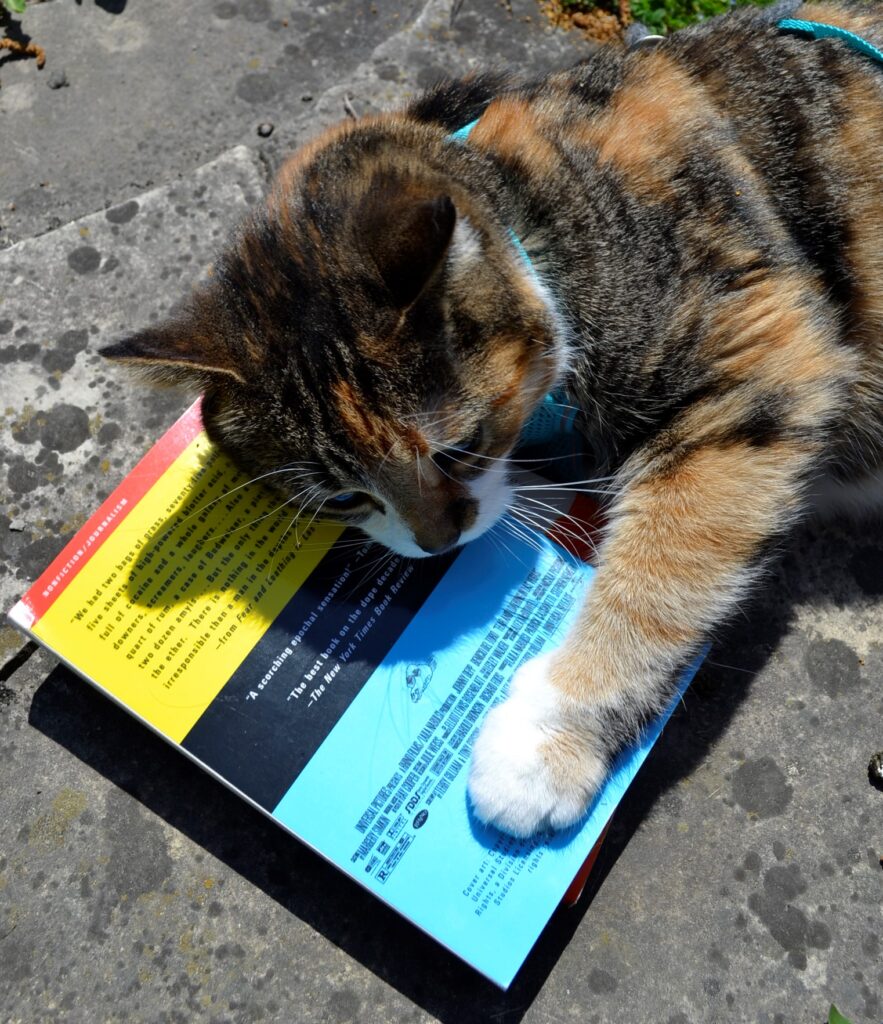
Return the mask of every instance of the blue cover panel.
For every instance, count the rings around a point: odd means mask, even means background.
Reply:
[[[622,754],[584,823],[566,832],[517,841],[479,823],[470,812],[466,791],[469,748],[489,706],[503,698],[509,679],[522,661],[559,643],[591,582],[594,569],[576,561],[550,541],[541,541],[539,551],[506,537],[506,552],[487,534],[467,547],[453,564],[273,811],[274,817],[501,987],[508,987],[656,739],[671,710],[654,723],[639,744]],[[696,664],[684,675],[677,698],[695,673]]]

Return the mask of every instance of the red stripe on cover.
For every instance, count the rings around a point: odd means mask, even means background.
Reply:
[[[577,494],[567,513],[567,517],[561,516],[546,532],[547,536],[578,558],[590,564],[596,564],[597,545],[604,522],[603,515],[599,505],[594,499],[584,494]]]
[[[148,452],[76,534],[27,592],[16,607],[16,612],[22,612],[29,619],[28,628],[36,623],[72,581],[83,567],[181,453],[202,430],[199,398],[176,422]]]
[[[588,856],[563,897],[562,902],[568,908],[574,907],[581,897],[610,827],[610,822],[608,822]]]

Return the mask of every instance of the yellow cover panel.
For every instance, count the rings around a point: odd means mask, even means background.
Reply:
[[[292,506],[259,484],[250,482],[200,433],[169,467],[33,627],[33,634],[77,664],[78,670],[99,684],[170,739],[179,744],[344,529],[338,524],[292,520]],[[83,644],[84,626],[90,642]]]

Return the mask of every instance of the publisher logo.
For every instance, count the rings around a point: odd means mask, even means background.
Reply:
[[[415,816],[412,823],[414,829],[420,829],[425,824],[428,817],[428,811],[425,809],[421,809]]]

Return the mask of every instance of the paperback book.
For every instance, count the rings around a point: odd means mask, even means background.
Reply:
[[[466,786],[471,745],[489,708],[504,697],[510,677],[522,662],[560,643],[595,574],[570,526],[526,538],[491,531],[462,549],[437,558],[413,561],[381,550],[354,529],[316,519],[291,520],[277,495],[245,477],[205,436],[197,402],[146,455],[8,614],[12,622],[161,737],[502,988],[509,986],[557,906],[585,880],[587,863],[618,803],[655,741],[671,709],[620,755],[585,820],[570,830],[518,840],[483,825],[470,812]],[[579,497],[566,511],[590,530],[593,507]],[[680,680],[678,698],[690,681],[695,665]]]

